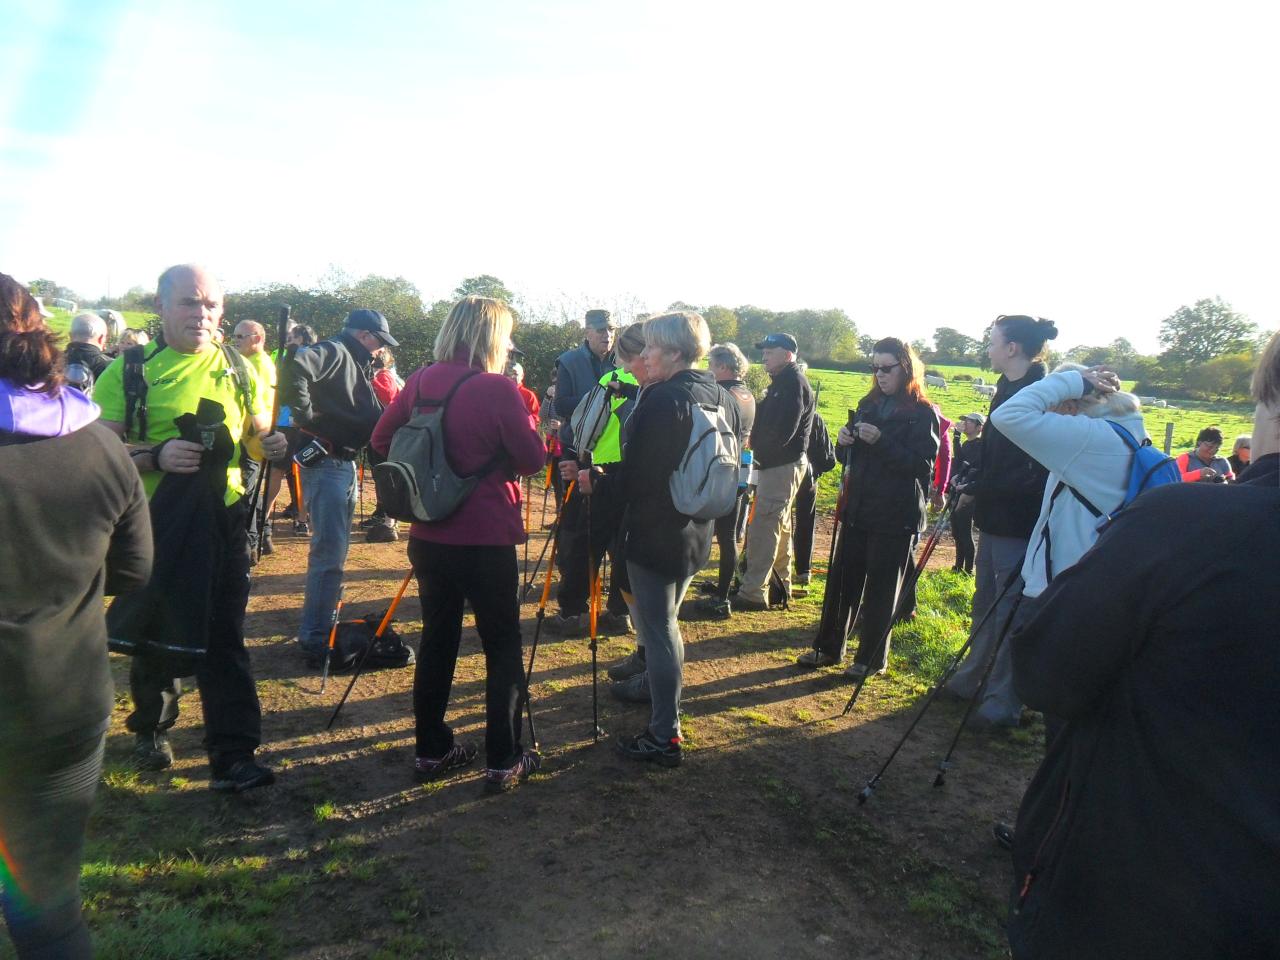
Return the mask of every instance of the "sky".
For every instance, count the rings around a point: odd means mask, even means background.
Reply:
[[[1062,347],[1126,337],[1145,353],[1156,351],[1160,319],[1199,298],[1220,296],[1268,331],[1280,327],[1280,144],[1274,110],[1280,75],[1267,4],[1231,2],[932,2],[591,2],[151,0],[0,0],[0,270],[26,281],[48,277],[89,297],[146,285],[171,262],[207,263],[231,290],[275,281],[311,283],[330,269],[409,277],[429,301],[447,296],[463,277],[494,273],[528,303],[749,304],[775,309],[843,307],[866,335],[915,338],[949,325],[976,336],[997,314],[1026,312],[1056,321]]]

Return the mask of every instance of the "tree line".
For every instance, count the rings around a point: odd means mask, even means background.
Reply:
[[[581,317],[588,303],[529,304],[492,274],[463,279],[449,298],[426,303],[417,287],[407,279],[370,274],[360,280],[334,270],[312,285],[272,284],[226,294],[227,324],[251,317],[272,329],[280,304],[291,304],[294,322],[312,325],[322,337],[335,332],[350,309],[373,306],[387,316],[398,341],[397,367],[406,373],[431,360],[433,342],[452,304],[460,297],[473,294],[493,297],[509,303],[519,318],[515,339],[523,353],[527,384],[540,394],[549,384],[557,355],[581,341]],[[1257,353],[1270,335],[1217,296],[1180,307],[1161,322],[1160,354],[1142,356],[1124,336],[1104,345],[1078,345],[1062,353],[1050,352],[1051,365],[1063,359],[1088,365],[1108,364],[1142,394],[1203,399],[1246,398]],[[754,306],[698,305],[677,301],[665,308],[695,310],[705,317],[714,343],[734,342],[751,356],[754,344],[771,332],[785,331],[797,337],[803,358],[815,368],[852,369],[865,365],[877,338],[861,334],[854,320],[841,308],[776,311]],[[975,338],[951,326],[935,328],[931,344],[920,338],[912,342],[926,364],[970,365],[988,369],[989,328]],[[119,297],[100,299],[90,306],[149,311],[154,308],[154,292],[136,286]],[[43,278],[29,285],[36,294],[77,299],[74,291]],[[624,325],[645,315],[637,303],[607,304]]]

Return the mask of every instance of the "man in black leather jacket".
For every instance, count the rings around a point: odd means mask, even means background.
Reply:
[[[340,590],[355,506],[356,472],[354,461],[367,442],[383,410],[371,384],[373,354],[399,344],[391,336],[386,318],[375,310],[352,310],[338,335],[295,352],[287,361],[282,401],[291,408],[293,419],[300,432],[299,464],[303,498],[310,515],[312,531],[305,596],[298,638],[301,649],[313,663],[323,657],[329,626]]]

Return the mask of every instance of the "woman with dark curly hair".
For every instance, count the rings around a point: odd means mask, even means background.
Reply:
[[[837,453],[847,469],[847,495],[835,561],[828,577],[828,588],[836,594],[826,603],[814,649],[797,659],[800,666],[830,666],[842,662],[850,625],[861,610],[862,623],[858,650],[846,673],[856,679],[884,671],[888,661],[888,631],[910,563],[913,540],[925,527],[926,509],[939,443],[939,418],[922,389],[924,367],[912,347],[895,337],[876,342],[873,351],[873,385],[837,436]]]
[[[0,273],[0,489],[4,489],[5,509],[0,512],[0,902],[19,958],[91,958],[93,949],[81,913],[78,885],[85,830],[102,763],[104,743],[114,692],[108,664],[103,596],[141,588],[149,579],[152,557],[151,529],[142,482],[119,438],[97,422],[100,409],[76,389],[62,389],[62,357],[33,297],[15,279]]]

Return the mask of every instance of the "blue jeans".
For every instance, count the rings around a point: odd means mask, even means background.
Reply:
[[[327,456],[313,466],[300,468],[302,490],[311,525],[311,536],[305,594],[298,637],[300,646],[308,653],[322,654],[327,644],[332,617],[342,585],[343,571],[349,548],[351,526],[355,508],[356,470],[353,462]]]

